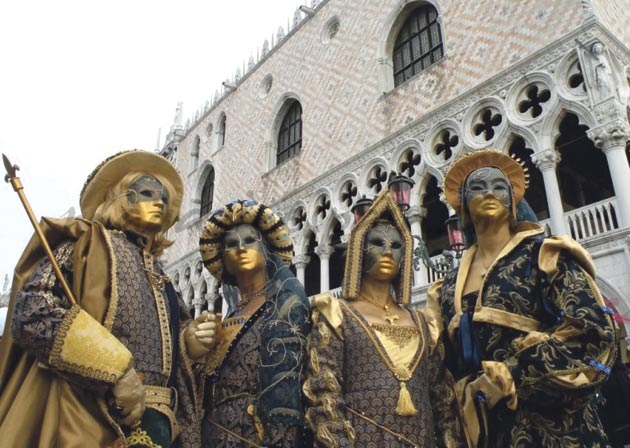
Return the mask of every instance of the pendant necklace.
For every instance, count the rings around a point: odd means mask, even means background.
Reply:
[[[398,316],[389,312],[389,301],[388,299],[384,305],[366,296],[360,296],[365,300],[375,306],[383,309],[385,313],[384,319],[391,325],[393,325],[395,321],[399,319]]]
[[[251,293],[237,303],[237,311],[234,316],[239,316],[247,305],[256,297],[264,295],[270,283],[267,283],[260,289]]]

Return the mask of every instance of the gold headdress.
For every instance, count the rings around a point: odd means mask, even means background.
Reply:
[[[260,231],[268,249],[277,255],[287,265],[291,264],[293,256],[293,245],[287,228],[282,219],[267,206],[254,200],[235,200],[221,208],[213,211],[202,231],[199,242],[200,251],[203,262],[208,271],[220,282],[223,277],[223,239],[225,232],[240,224],[250,224]]]
[[[364,241],[368,232],[377,220],[387,213],[391,216],[392,223],[399,231],[403,240],[403,257],[401,261],[398,284],[395,288],[398,303],[406,305],[411,302],[411,288],[413,281],[413,239],[404,217],[398,205],[389,194],[389,190],[385,189],[376,198],[366,213],[352,230],[349,239],[344,272],[343,297],[349,299],[356,299],[359,295],[363,266],[363,251]]]
[[[467,218],[467,213],[465,213],[464,188],[466,180],[471,173],[476,170],[483,167],[494,167],[500,170],[510,181],[512,193],[512,215],[516,217],[516,207],[518,202],[523,198],[527,185],[527,178],[526,171],[519,162],[508,155],[496,149],[486,149],[467,154],[463,156],[452,164],[445,177],[444,186],[444,191],[447,201],[460,215],[464,224]]]
[[[108,192],[128,174],[135,171],[163,177],[170,182],[176,193],[169,201],[168,207],[170,211],[168,217],[169,221],[166,228],[170,228],[178,219],[184,189],[182,180],[175,168],[167,159],[157,153],[141,150],[131,150],[118,153],[106,159],[98,165],[88,177],[80,195],[80,204],[82,215],[85,219],[91,220],[94,216],[96,210],[104,201]]]

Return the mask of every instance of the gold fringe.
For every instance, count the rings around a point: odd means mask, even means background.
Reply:
[[[413,403],[409,392],[404,381],[400,381],[400,389],[398,403],[396,409],[396,413],[401,416],[412,416],[417,414],[417,411]]]

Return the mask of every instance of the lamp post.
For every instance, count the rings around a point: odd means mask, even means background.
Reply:
[[[451,271],[457,267],[458,261],[461,257],[465,247],[463,233],[460,227],[460,221],[458,215],[454,215],[445,220],[449,242],[449,250],[442,251],[442,259],[437,263],[430,258],[426,245],[422,239],[414,234],[414,238],[419,242],[414,251],[414,269],[419,270],[421,260],[424,265],[439,274],[445,274]]]
[[[456,258],[460,259],[465,247],[465,245],[463,233],[461,229],[459,217],[458,215],[451,215],[445,222],[447,228],[447,232],[448,236],[450,249],[454,251]]]
[[[388,182],[388,188],[395,202],[399,205],[400,209],[404,212],[410,208],[410,197],[411,189],[414,185],[414,181],[404,175],[398,174],[392,171],[390,174]]]
[[[373,202],[373,200],[363,195],[354,205],[351,209],[354,217],[354,224],[356,225],[361,219],[365,214]]]

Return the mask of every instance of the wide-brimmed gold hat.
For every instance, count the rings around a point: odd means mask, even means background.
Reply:
[[[259,230],[269,251],[277,255],[286,265],[290,265],[294,256],[293,245],[288,229],[281,218],[265,205],[254,200],[235,200],[218,209],[214,210],[205,224],[200,237],[199,244],[200,253],[205,267],[218,281],[222,281],[224,265],[223,258],[223,239],[226,232],[239,224],[249,224]]]
[[[464,207],[463,191],[466,180],[471,173],[479,168],[488,167],[494,167],[500,170],[510,181],[512,192],[512,213],[516,217],[516,205],[523,198],[527,185],[527,180],[526,171],[518,161],[497,149],[485,149],[466,154],[452,164],[445,177],[444,186],[444,191],[446,199],[453,209],[459,212],[460,216],[464,217],[463,211]]]
[[[166,228],[171,227],[178,218],[184,191],[181,177],[172,164],[164,157],[156,153],[143,150],[131,150],[118,153],[108,158],[99,164],[88,177],[80,195],[80,205],[83,218],[90,220],[92,219],[98,206],[103,203],[108,192],[130,172],[139,172],[162,177],[170,182],[176,193],[169,201],[168,208],[173,211],[168,214],[170,220]]]

